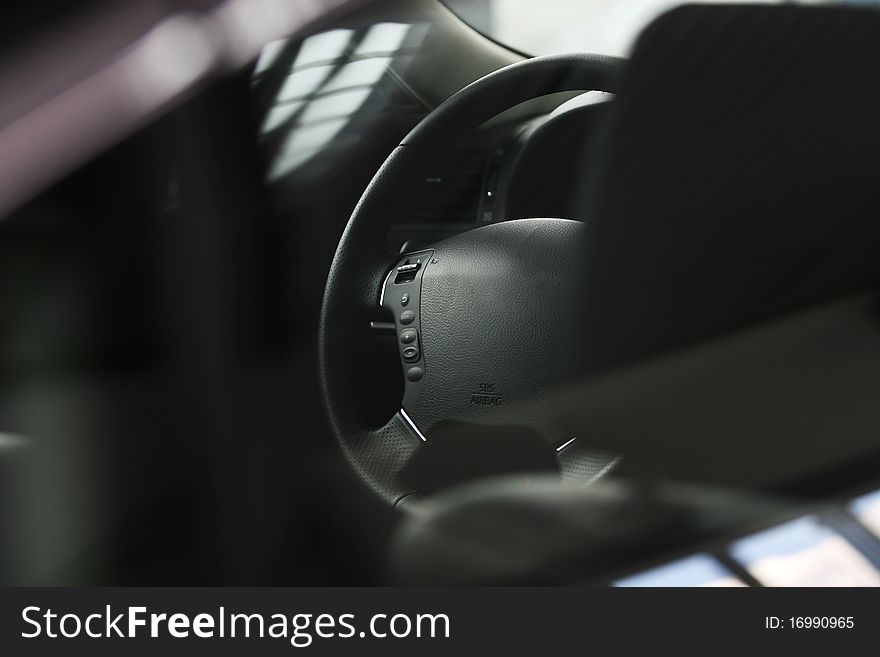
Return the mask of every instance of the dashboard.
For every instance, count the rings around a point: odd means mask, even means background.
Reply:
[[[558,103],[552,111],[527,118],[506,119],[503,115],[486,125],[474,135],[463,136],[459,143],[436,156],[429,171],[415,180],[408,190],[388,237],[388,247],[402,251],[410,250],[409,245],[419,248],[471,228],[512,219],[535,217],[552,217],[579,219],[578,176],[586,174],[588,163],[577,161],[583,143],[588,143],[595,126],[612,100],[611,95],[598,92],[588,92],[581,94],[558,94],[544,99],[544,103]],[[546,167],[547,161],[561,161],[567,164],[557,167]]]

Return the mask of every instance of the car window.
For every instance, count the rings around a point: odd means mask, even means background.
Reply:
[[[659,15],[672,8],[685,3],[679,0],[543,0],[539,3],[529,0],[443,0],[450,9],[477,30],[516,50],[533,55],[586,51],[619,56],[627,55],[641,29]],[[742,0],[703,0],[704,3],[727,4],[742,4]],[[780,4],[785,0],[751,0],[756,4]],[[878,0],[857,0],[848,4],[872,4]],[[839,4],[812,0],[800,4]]]

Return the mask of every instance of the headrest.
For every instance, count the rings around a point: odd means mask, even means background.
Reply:
[[[689,5],[663,15],[643,32],[625,69],[613,112],[589,158],[591,176],[583,191],[582,207],[590,227],[586,311],[590,317],[591,368],[601,369],[878,283],[880,256],[880,11],[868,8],[776,6],[713,6]]]

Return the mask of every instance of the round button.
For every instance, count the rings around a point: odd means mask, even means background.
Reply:
[[[411,345],[404,348],[402,352],[404,359],[408,361],[413,361],[418,360],[419,354],[417,347]]]
[[[401,301],[400,301],[402,306],[406,306],[409,302],[409,298],[410,298],[408,293],[403,293],[401,297]]]
[[[405,329],[400,334],[400,340],[402,344],[411,344],[415,342],[418,335],[416,329]]]
[[[412,382],[416,382],[422,378],[424,373],[423,369],[419,367],[412,367],[407,370],[406,376],[408,380]]]
[[[415,320],[415,314],[412,310],[403,311],[400,315],[400,321],[403,325],[410,324]]]

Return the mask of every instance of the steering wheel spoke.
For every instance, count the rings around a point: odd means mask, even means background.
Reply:
[[[400,474],[423,444],[423,439],[412,424],[406,420],[399,411],[393,415],[383,427],[364,430],[350,436],[343,446],[343,450],[351,465],[368,486],[391,504],[396,504],[402,499],[416,492],[413,488],[402,480]]]

